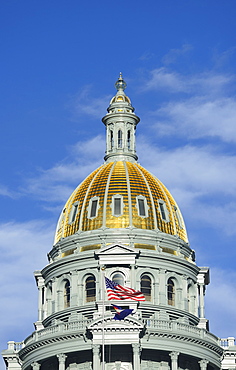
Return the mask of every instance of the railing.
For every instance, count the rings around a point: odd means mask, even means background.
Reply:
[[[235,346],[235,338],[233,337],[230,337],[226,338],[221,338],[220,340],[220,344],[222,348],[227,349],[230,347]]]
[[[56,335],[61,335],[70,333],[74,332],[83,331],[85,330],[89,323],[89,321],[87,320],[80,320],[82,321],[66,322],[67,323],[62,322],[55,325],[35,332],[25,340],[25,345],[28,345],[33,342],[44,339],[46,337],[52,337]]]
[[[222,339],[220,340],[214,335],[208,332],[207,330],[179,322],[175,320],[170,321],[166,320],[148,319],[144,321],[144,323],[150,333],[152,329],[166,332],[170,332],[174,334],[183,334],[192,336],[211,341],[215,344],[219,344],[224,348],[228,348],[229,346],[234,345],[235,339],[233,338]],[[14,352],[18,352],[24,347],[30,344],[44,339],[51,338],[55,336],[68,334],[75,333],[84,332],[91,322],[91,320],[79,320],[81,321],[65,322],[67,323],[61,322],[57,324],[38,331],[33,332],[24,342],[8,342],[8,350]]]
[[[7,351],[12,352],[18,352],[24,347],[24,343],[23,341],[21,342],[8,341],[8,344],[7,342],[8,346]]]
[[[179,321],[173,320],[172,321],[164,320],[149,319],[145,321],[146,327],[151,329],[155,329],[172,332],[175,333],[182,333],[187,335],[192,333],[195,337],[204,338],[213,342],[216,344],[220,344],[219,342],[219,338],[205,330],[205,329],[178,322]]]

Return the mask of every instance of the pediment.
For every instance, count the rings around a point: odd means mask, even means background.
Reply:
[[[104,247],[95,253],[97,255],[111,254],[115,255],[119,254],[132,254],[137,255],[140,253],[135,248],[127,246],[122,244],[115,243]]]
[[[117,263],[130,265],[135,264],[135,261],[136,257],[141,253],[134,248],[121,244],[115,243],[113,244],[109,245],[94,253],[98,257],[100,265],[117,265]]]
[[[111,317],[104,317],[104,319],[101,317],[95,320],[89,325],[88,330],[92,335],[92,340],[93,344],[114,344],[114,340],[116,344],[122,344],[139,343],[140,334],[144,329],[144,325],[136,319],[130,316],[121,321],[115,320]]]
[[[102,317],[95,320],[89,325],[88,329],[92,331],[94,330],[97,331],[103,330],[108,331],[110,332],[111,330],[118,331],[128,330],[131,331],[136,330],[140,331],[144,329],[144,324],[137,320],[132,317],[126,317],[125,320],[114,320],[113,317],[104,317],[104,320]]]

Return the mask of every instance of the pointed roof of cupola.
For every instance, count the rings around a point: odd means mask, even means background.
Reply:
[[[117,92],[115,96],[111,99],[110,104],[107,110],[109,112],[107,113],[113,112],[113,109],[117,107],[129,107],[129,109],[133,112],[134,112],[134,108],[132,106],[130,98],[128,97],[124,91],[126,89],[127,85],[123,78],[121,71],[118,79],[115,84],[115,88],[117,89]],[[118,113],[119,111],[120,110],[115,111]]]

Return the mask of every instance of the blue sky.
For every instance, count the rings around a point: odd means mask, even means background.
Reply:
[[[158,177],[170,190],[179,204],[186,222],[191,246],[196,251],[197,265],[211,267],[211,282],[206,293],[206,315],[210,320],[210,331],[221,337],[236,336],[235,240],[236,232],[236,129],[235,64],[236,48],[235,1],[192,0],[106,1],[90,1],[86,3],[75,0],[64,1],[2,0],[0,4],[0,43],[1,47],[0,72],[1,83],[0,116],[1,131],[0,140],[1,161],[0,196],[0,238],[1,258],[0,263],[2,304],[0,308],[1,326],[1,348],[5,349],[7,340],[21,341],[34,330],[33,324],[37,319],[37,292],[32,271],[43,268],[47,262],[46,255],[52,246],[54,231],[61,208],[72,191],[84,177],[103,162],[105,143],[104,139],[105,129],[101,121],[111,98],[115,93],[114,84],[121,70],[128,86],[126,91],[141,119],[137,132],[137,150],[140,163]]]

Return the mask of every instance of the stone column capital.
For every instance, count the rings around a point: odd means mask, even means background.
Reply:
[[[206,370],[207,368],[207,364],[210,362],[205,359],[203,359],[199,361],[200,369],[202,370]]]
[[[100,345],[98,344],[93,344],[92,346],[92,350],[94,355],[98,355],[100,351]]]
[[[40,364],[37,362],[33,362],[31,365],[32,369],[35,370],[39,370],[40,368]]]
[[[170,357],[172,361],[173,360],[177,361],[178,360],[179,352],[175,351],[174,351],[170,353]]]
[[[132,344],[133,352],[139,354],[141,349],[141,347],[139,343],[134,343]]]
[[[66,360],[67,356],[63,353],[59,353],[61,354],[57,354],[57,356],[59,363],[63,363],[64,364]]]

